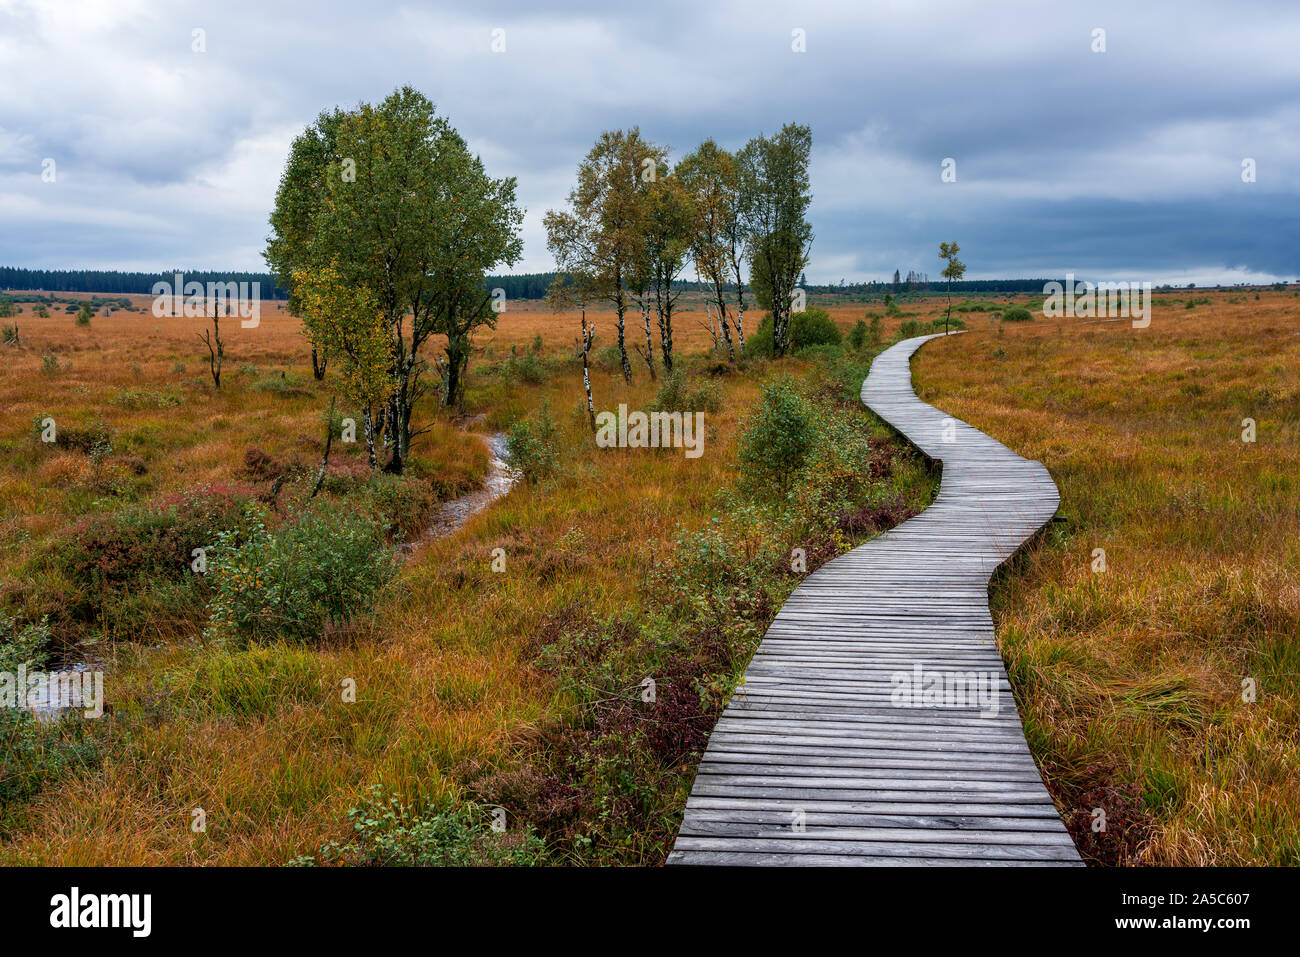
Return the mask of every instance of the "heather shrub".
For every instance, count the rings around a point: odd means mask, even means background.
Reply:
[[[361,504],[387,536],[408,540],[422,530],[435,504],[434,492],[429,482],[414,475],[392,475],[384,473],[373,473],[361,492]]]
[[[162,591],[153,597],[181,612],[192,606],[187,596],[196,577],[191,564],[199,558],[194,551],[215,545],[222,533],[237,536],[246,530],[244,507],[254,497],[251,490],[234,486],[208,485],[173,494],[149,505],[129,507],[116,512],[96,515],[79,520],[54,546],[55,564],[77,589],[67,602],[75,617],[85,620],[100,619],[111,630],[118,630],[150,605],[144,594],[157,587]]]

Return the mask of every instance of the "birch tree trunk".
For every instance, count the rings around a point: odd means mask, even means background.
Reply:
[[[671,371],[673,367],[673,351],[671,319],[661,314],[659,318],[659,327],[661,342],[661,354],[666,371]]]
[[[717,304],[719,323],[728,358],[731,362],[735,362],[735,352],[730,331],[730,326],[726,312],[725,303],[720,299]]]
[[[331,450],[336,399],[331,397],[331,404],[327,421],[326,438],[322,459],[310,498],[314,499],[321,489],[326,473]]]
[[[744,287],[740,261],[733,246],[731,254],[731,265],[736,278],[737,294],[737,315],[736,326],[740,348],[743,354],[745,347],[745,340],[743,324],[745,309]]]
[[[617,337],[617,342],[623,374],[626,382],[631,383],[632,374],[626,346],[625,333],[625,321],[626,299],[621,273],[616,272],[614,279],[616,287],[614,302],[616,307]]]
[[[589,367],[589,352],[594,336],[594,324],[588,327],[585,317],[585,308],[582,314],[582,343],[583,377],[590,422],[593,433],[596,433],[596,418],[592,394]]]
[[[368,463],[371,470],[375,469],[377,465],[377,458],[375,444],[375,425],[371,409],[368,405],[363,411],[363,424],[367,453]]]
[[[652,381],[657,379],[654,364],[650,312],[649,305],[641,299],[641,309],[643,318],[646,347],[646,358]],[[662,328],[662,311],[660,311],[660,323]]]

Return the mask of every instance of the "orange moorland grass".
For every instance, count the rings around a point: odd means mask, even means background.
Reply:
[[[1158,294],[1149,329],[1117,321],[1044,319],[1009,325],[972,320],[970,334],[927,346],[913,363],[920,396],[1049,467],[1062,492],[1061,517],[992,589],[999,637],[1032,748],[1084,854],[1100,862],[1173,865],[1300,864],[1300,355],[1300,299],[1294,291],[1181,291]],[[1247,418],[1255,421],[1256,442],[1242,441]],[[1097,808],[1105,815],[1105,831],[1092,831]]]
[[[530,665],[536,635],[545,617],[577,601],[596,614],[625,613],[642,601],[645,570],[669,549],[678,529],[705,524],[731,480],[737,424],[774,368],[758,362],[749,374],[724,376],[722,411],[709,415],[704,456],[687,460],[679,450],[600,453],[587,439],[581,374],[551,348],[554,374],[534,387],[471,370],[468,412],[486,414],[488,428],[547,403],[564,437],[566,467],[555,483],[519,487],[452,536],[420,544],[396,583],[397,597],[361,628],[317,646],[272,645],[233,650],[194,640],[115,642],[93,650],[105,662],[109,711],[98,765],[58,781],[34,798],[0,840],[0,862],[91,864],[262,863],[287,861],[349,834],[347,814],[375,784],[411,803],[447,802],[461,795],[461,782],[495,765],[570,708],[551,679]],[[226,366],[220,393],[206,379],[206,350],[194,336],[203,323],[118,313],[76,327],[71,317],[23,318],[24,347],[0,371],[0,395],[11,412],[0,433],[0,481],[6,502],[4,578],[19,574],[32,549],[79,515],[115,505],[88,485],[83,456],[42,448],[31,435],[31,420],[42,413],[81,427],[99,418],[116,432],[114,453],[144,458],[146,473],[129,480],[127,495],[141,500],[191,485],[235,480],[249,445],[279,456],[317,456],[327,389],[312,381],[297,321],[265,303],[259,328],[248,331],[228,321]],[[541,335],[569,355],[576,314],[556,315],[538,304],[520,304],[479,340],[479,365]],[[441,418],[414,450],[430,474],[481,475],[481,443]],[[604,365],[592,376],[598,409],[648,406],[657,388],[641,367],[632,386]],[[130,409],[114,398],[129,390],[177,395],[177,404]],[[683,358],[709,342],[683,312],[675,339]],[[599,350],[614,340],[612,314],[598,311]],[[844,325],[861,315],[859,304],[836,311]],[[506,571],[492,571],[493,549],[504,549]],[[60,371],[42,372],[42,355],[58,356]],[[356,703],[342,700],[346,679],[355,681]],[[190,829],[197,808],[205,813],[206,831]],[[807,364],[792,359],[779,372],[807,370]],[[291,387],[274,391],[281,370]]]

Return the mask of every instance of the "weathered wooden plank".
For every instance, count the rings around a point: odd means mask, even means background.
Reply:
[[[875,840],[856,839],[836,840],[809,836],[734,838],[726,836],[706,836],[680,835],[676,847],[682,850],[731,850],[746,848],[756,851],[805,853],[812,852],[846,855],[865,853],[881,856],[919,856],[935,858],[951,858],[955,864],[964,858],[991,859],[1045,860],[1079,859],[1072,841],[1065,845],[1033,845],[989,844],[979,845],[930,841],[889,839]]]
[[[1059,503],[1057,489],[1042,464],[1023,459],[990,437],[918,400],[911,387],[910,356],[933,336],[904,340],[878,356],[862,389],[863,401],[944,468],[938,496],[922,514],[817,569],[794,591],[769,629],[709,740],[669,863],[743,865],[1077,865],[1080,861],[1028,750],[996,640],[987,600],[988,578],[1052,517]]]

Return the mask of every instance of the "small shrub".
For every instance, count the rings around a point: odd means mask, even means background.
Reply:
[[[745,351],[747,355],[753,357],[772,358],[774,354],[774,341],[773,320],[771,314],[767,313],[761,318],[757,327],[746,337]]]
[[[692,390],[682,366],[678,364],[665,376],[651,408],[660,411],[694,412],[698,411],[716,413],[721,410],[722,392],[718,383],[713,381],[704,381]]]
[[[145,606],[133,601],[133,596],[162,584],[192,584],[195,577],[191,569],[194,549],[214,546],[222,533],[245,530],[244,508],[253,498],[252,490],[226,486],[204,486],[169,496],[152,505],[131,507],[112,513],[90,516],[76,523],[54,546],[54,563],[77,587],[77,594],[69,596],[68,604],[75,618],[104,620],[109,627],[131,619],[131,612]],[[175,596],[174,606],[186,604],[182,596]]]
[[[976,301],[966,300],[952,307],[954,312],[962,313],[977,312],[997,312],[1001,311],[1003,307],[998,303],[990,301]]]
[[[595,364],[605,369],[621,369],[621,358],[618,348],[615,343],[598,350],[595,354]],[[632,357],[629,355],[629,363]]]
[[[125,389],[117,392],[109,400],[111,404],[130,411],[137,411],[145,409],[160,409],[178,405],[182,402],[180,396],[171,391],[164,391],[141,389]]]
[[[78,451],[89,456],[97,455],[102,458],[112,453],[113,447],[113,434],[103,422],[96,421],[85,427],[68,427],[56,424],[53,446],[65,450]],[[33,420],[33,436],[39,440],[43,430],[43,422],[49,416],[39,413]]]
[[[399,476],[375,472],[361,491],[362,506],[378,524],[386,535],[404,540],[412,537],[423,529],[435,504],[434,492],[429,482],[412,474]]]
[[[849,343],[852,348],[859,351],[863,348],[867,341],[869,333],[869,328],[865,318],[858,319],[849,335]]]
[[[269,374],[255,381],[250,388],[255,391],[270,393],[279,397],[284,398],[303,396],[311,394],[306,378],[302,374],[283,371],[277,374]]]
[[[19,329],[16,324],[10,325],[6,324],[0,333],[5,344],[18,345],[20,340],[19,333]]]
[[[546,370],[545,365],[535,352],[530,351],[522,354],[513,354],[501,363],[500,370],[503,377],[508,381],[522,382],[531,385],[538,385],[546,380]]]
[[[286,468],[286,464],[258,447],[248,447],[245,452],[243,458],[243,468],[245,473],[256,481],[271,481],[284,475]]]
[[[946,329],[951,330],[958,330],[966,328],[966,322],[962,319],[956,316],[951,316],[946,319],[943,316],[934,318],[930,321],[929,326],[932,331],[942,332]]]
[[[558,426],[551,416],[547,403],[544,400],[536,415],[516,422],[508,431],[508,443],[511,465],[518,469],[529,483],[534,483],[554,472],[557,465],[559,453],[557,437]]]
[[[790,347],[794,352],[811,346],[832,345],[841,345],[843,338],[842,332],[824,309],[810,308],[801,313],[794,313],[790,321]]]
[[[250,642],[319,640],[332,627],[345,626],[372,612],[379,593],[396,575],[396,557],[384,541],[382,528],[367,514],[322,504],[299,514],[275,532],[267,527],[264,514],[253,505],[246,508],[248,532],[222,532],[209,555],[209,581],[215,593],[210,608],[208,635],[241,646]]]
[[[746,421],[740,438],[738,458],[742,471],[742,486],[752,493],[761,493],[769,489],[783,492],[789,488],[813,446],[815,439],[815,414],[788,378],[763,386],[757,409]]]
[[[318,855],[296,858],[292,863],[299,866],[327,865],[376,866],[516,866],[542,864],[546,847],[530,828],[515,827],[499,833],[492,829],[492,813],[489,808],[469,801],[444,810],[431,805],[422,811],[402,803],[395,797],[385,800],[379,787],[372,787],[364,803],[347,814],[353,825],[353,839],[346,844],[331,842],[322,847]]]
[[[1002,321],[1007,322],[1024,322],[1033,320],[1033,315],[1025,306],[1013,306],[1003,311],[1002,316]]]
[[[791,315],[788,332],[788,351],[793,352],[812,346],[841,344],[843,337],[842,332],[825,311],[816,307]],[[754,332],[746,339],[746,353],[751,356],[771,358],[774,354],[774,332],[772,315],[768,313],[763,316]]]

